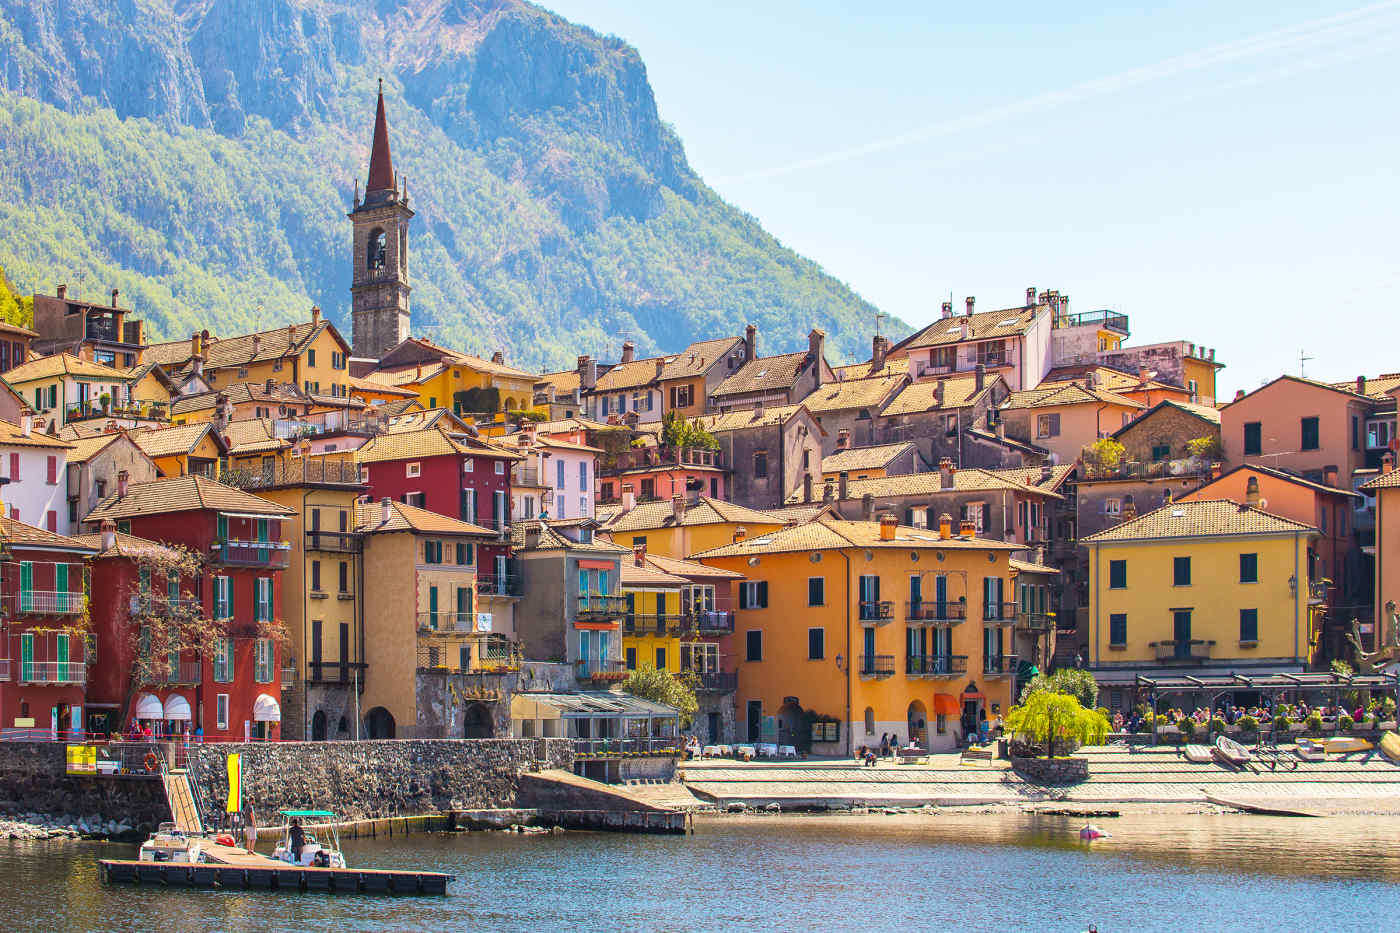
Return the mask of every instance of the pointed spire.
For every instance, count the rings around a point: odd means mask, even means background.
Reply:
[[[381,77],[379,81],[379,90],[375,125],[366,191],[367,195],[371,192],[394,190],[395,178],[391,158]]]

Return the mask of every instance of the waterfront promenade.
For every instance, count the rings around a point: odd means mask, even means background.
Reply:
[[[718,759],[688,760],[683,766],[685,786],[698,796],[721,806],[738,803],[757,808],[776,803],[784,808],[872,806],[895,807],[1075,803],[1093,806],[1115,804],[1206,804],[1206,796],[1331,812],[1400,813],[1400,768],[1373,751],[1322,762],[1299,762],[1297,771],[1232,771],[1218,764],[1191,764],[1174,749],[1109,746],[1082,749],[1077,753],[1089,759],[1089,780],[1070,786],[1048,786],[1032,783],[1012,770],[1008,761],[964,760],[957,754],[930,755],[927,764],[903,765],[884,760],[873,769],[845,759],[792,762],[740,762]]]

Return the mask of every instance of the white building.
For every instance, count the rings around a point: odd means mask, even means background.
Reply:
[[[0,491],[7,517],[59,534],[68,535],[73,527],[68,508],[66,459],[70,446],[67,442],[33,430],[31,416],[22,416],[20,425],[0,420],[0,475],[6,482]]]
[[[512,480],[512,515],[518,519],[530,519],[545,513],[551,519],[593,518],[597,459],[600,449],[559,439],[535,435],[532,429],[513,436],[525,458],[514,465]]]

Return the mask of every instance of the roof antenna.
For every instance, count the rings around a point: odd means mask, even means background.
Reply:
[[[1305,365],[1307,361],[1315,360],[1317,358],[1310,356],[1305,356],[1305,351],[1300,349],[1299,357],[1300,367],[1299,378],[1305,378]]]
[[[887,316],[885,312],[877,310],[874,315],[875,321],[875,325],[874,336],[881,336],[881,326],[882,322]]]

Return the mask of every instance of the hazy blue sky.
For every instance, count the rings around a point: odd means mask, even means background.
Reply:
[[[1335,379],[1400,370],[1400,145],[1400,0],[1362,5],[1293,1],[1155,4],[934,3],[893,0],[867,5],[831,0],[714,0],[699,4],[630,0],[544,0],[561,15],[633,43],[646,63],[662,117],[678,130],[693,166],[726,198],[883,309],[913,324],[928,322],[948,296],[976,295],[979,310],[1018,304],[1029,285],[1069,292],[1073,311],[1110,307],[1130,314],[1134,343],[1181,338],[1219,348],[1223,394],[1299,368],[1299,350],[1307,350],[1307,375]]]

